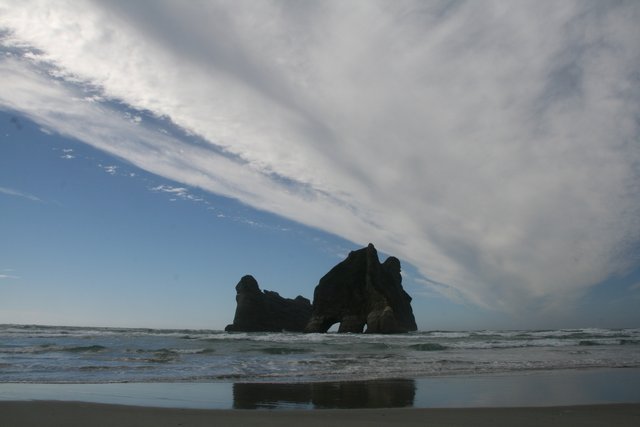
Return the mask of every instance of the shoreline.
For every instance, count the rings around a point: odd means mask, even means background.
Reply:
[[[380,425],[422,426],[426,425],[457,426],[538,426],[590,426],[613,425],[620,427],[640,425],[640,403],[542,407],[438,408],[372,409],[329,409],[266,411],[260,410],[220,410],[161,408],[93,403],[49,401],[0,401],[0,425],[19,427],[35,425],[49,427],[65,426],[69,427],[90,425],[96,427],[119,425],[145,427],[186,426],[195,427],[216,425],[235,426],[293,426],[302,423],[307,427],[338,425],[353,427]]]
[[[599,369],[542,371],[496,374],[460,375],[411,379],[400,379],[283,383],[208,382],[153,383],[49,384],[27,383],[0,383],[0,402],[82,402],[88,404],[124,405],[136,407],[214,410],[265,410],[284,411],[403,408],[410,409],[554,407],[614,404],[640,404],[640,368]]]

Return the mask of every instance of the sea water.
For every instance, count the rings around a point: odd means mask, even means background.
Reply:
[[[153,383],[309,383],[319,382],[431,378],[447,376],[490,375],[596,368],[640,368],[640,329],[573,329],[526,331],[427,331],[396,335],[267,333],[229,333],[211,330],[176,330],[0,325],[0,383],[62,384]]]

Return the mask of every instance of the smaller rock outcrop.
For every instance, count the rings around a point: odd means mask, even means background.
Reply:
[[[277,292],[267,291],[261,291],[255,278],[250,275],[242,277],[236,288],[236,299],[237,305],[233,323],[226,327],[224,331],[249,332],[279,332],[283,331],[298,332],[303,332],[311,316],[312,308],[309,300],[301,296],[291,299],[283,298]]]

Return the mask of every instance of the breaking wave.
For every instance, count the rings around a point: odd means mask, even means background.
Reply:
[[[208,330],[161,330],[109,328],[78,328],[0,325],[0,382],[66,382],[89,383],[116,382],[235,381],[320,381],[386,378],[416,378],[430,376],[584,368],[621,367],[640,367],[640,329],[575,329],[524,331],[428,331],[397,335],[264,333],[230,333]]]

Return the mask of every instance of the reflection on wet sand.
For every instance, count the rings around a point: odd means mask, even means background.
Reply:
[[[379,408],[408,407],[413,406],[416,390],[415,380],[406,379],[395,380],[361,381],[353,382],[292,383],[286,384],[260,383],[234,383],[233,388],[233,409],[285,408],[300,407],[319,409],[324,408]]]

